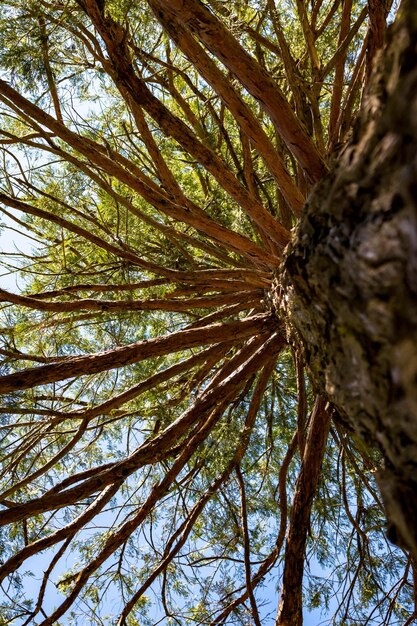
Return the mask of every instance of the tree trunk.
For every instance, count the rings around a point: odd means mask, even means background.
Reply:
[[[282,304],[289,319],[294,340],[302,342],[316,386],[333,404],[344,422],[371,445],[380,449],[384,457],[384,465],[377,477],[386,507],[390,538],[417,556],[417,153],[417,15],[414,1],[403,3],[402,15],[388,34],[387,48],[373,75],[353,138],[330,173],[316,188],[308,202],[295,239],[288,252],[281,277]]]

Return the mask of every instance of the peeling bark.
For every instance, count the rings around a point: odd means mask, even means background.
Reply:
[[[378,478],[390,524],[390,537],[417,557],[417,198],[417,18],[411,1],[403,5],[402,16],[390,32],[383,61],[373,75],[354,136],[330,174],[318,185],[308,202],[295,239],[288,251],[282,277],[284,309],[304,346],[307,359],[316,384],[335,406],[345,422],[362,437],[382,451],[385,461]]]

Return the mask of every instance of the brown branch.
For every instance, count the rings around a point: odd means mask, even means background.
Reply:
[[[315,402],[310,421],[306,442],[304,454],[292,504],[290,522],[286,540],[285,559],[281,597],[277,615],[276,626],[299,626],[302,622],[302,584],[304,569],[305,550],[310,517],[313,500],[316,491],[330,424],[330,412],[324,400],[318,397]]]
[[[130,163],[129,168],[135,167],[135,176],[107,155],[105,147],[68,129],[21,95],[4,81],[0,79],[0,95],[5,104],[17,110],[19,114],[23,111],[37,122],[51,129],[70,146],[85,156],[108,174],[112,175],[138,193],[148,202],[157,209],[170,216],[193,226],[210,237],[220,242],[224,241],[239,253],[248,254],[251,259],[265,268],[271,267],[271,258],[257,245],[252,242],[246,237],[228,229],[215,222],[201,209],[193,205],[194,212],[174,202],[153,184],[148,181],[144,182],[144,176],[137,167],[119,155],[119,160]],[[157,110],[157,115],[164,117],[168,114],[168,122],[172,121],[170,115],[165,109],[162,113],[159,109],[161,105],[146,87],[146,93]],[[153,271],[158,272],[156,264],[151,264],[137,258],[135,262]],[[194,137],[189,136],[189,147],[193,152]],[[188,136],[189,132],[187,127],[179,121],[182,130]],[[4,196],[4,202],[12,206],[10,198]],[[289,238],[286,230],[285,241],[281,243],[287,243]],[[249,196],[245,204],[249,206],[251,201]],[[248,196],[246,189],[241,193]],[[169,271],[165,269],[163,274],[167,275]],[[275,221],[275,230],[278,225]]]
[[[344,39],[339,45],[337,50],[333,56],[322,70],[321,75],[323,81],[333,70],[336,66],[340,59],[345,57],[347,49],[354,38],[358,32],[360,27],[368,14],[368,9],[365,5],[356,20],[351,27],[348,33]]]
[[[47,356],[35,355],[24,353],[18,350],[0,349],[0,354],[6,356],[8,360],[24,360],[36,362],[45,364],[54,362],[63,361],[67,360],[71,358],[70,356]]]
[[[248,526],[247,511],[246,493],[244,480],[239,465],[237,465],[235,470],[238,481],[241,501],[241,520],[243,533],[244,547],[245,578],[247,591],[252,611],[252,615],[255,625],[256,626],[261,626],[260,617],[253,590],[251,575],[250,552],[250,539]]]
[[[63,122],[62,112],[54,75],[50,64],[48,44],[48,35],[46,29],[44,17],[39,17],[38,22],[41,34],[40,39],[43,59],[48,85],[52,99],[53,104],[58,121]]]
[[[298,215],[304,203],[304,199],[292,181],[289,173],[265,132],[253,113],[209,56],[182,25],[177,13],[162,5],[157,1],[149,0],[149,3],[161,24],[178,46],[217,93],[233,115],[243,131],[251,140],[254,146],[275,178],[280,189],[293,211]]]
[[[295,363],[297,379],[297,392],[298,396],[297,401],[297,430],[298,444],[300,452],[300,457],[303,458],[305,450],[305,433],[307,421],[307,403],[304,372],[304,365],[301,354],[297,351],[293,351],[293,356]]]
[[[83,513],[60,529],[27,545],[0,566],[0,581],[20,567],[23,562],[29,558],[69,537],[75,536],[76,532],[95,517],[111,499],[117,492],[122,483],[120,481],[116,481],[103,489],[103,490],[87,508]]]
[[[100,293],[111,291],[115,292],[124,291],[129,291],[145,289],[168,284],[169,280],[161,278],[162,279],[152,279],[133,283],[113,284],[78,284],[72,285],[56,290],[51,290],[43,292],[36,292],[30,296],[37,299],[45,299],[52,298],[80,291],[90,291]]]
[[[0,377],[0,392],[2,393],[29,388],[87,374],[92,374],[136,363],[144,359],[156,357],[194,347],[224,341],[238,341],[247,337],[268,332],[273,329],[274,322],[269,314],[258,315],[236,322],[227,322],[212,325],[208,327],[180,331],[166,336],[138,342],[125,346],[112,349],[105,352],[76,357],[66,362],[42,366]]]
[[[153,509],[155,505],[167,492],[171,487],[176,478],[194,453],[198,446],[212,429],[223,412],[228,400],[226,396],[211,412],[194,435],[183,448],[179,456],[165,476],[158,484],[153,487],[150,494],[138,512],[124,523],[121,527],[108,538],[99,554],[93,559],[88,564],[75,578],[75,583],[68,596],[56,610],[39,625],[42,626],[52,626],[71,606],[90,577],[110,555],[117,550],[146,518]]]
[[[289,44],[286,39],[280,22],[279,13],[276,7],[274,0],[267,0],[269,10],[273,27],[278,41],[282,59],[288,84],[291,90],[297,116],[304,125],[308,132],[312,135],[311,116],[307,102],[310,98],[309,90],[305,89],[303,78],[295,60],[292,55]]]
[[[16,294],[0,289],[0,302],[8,302],[35,310],[62,313],[75,312],[85,310],[107,312],[152,311],[158,310],[165,311],[185,312],[195,309],[213,308],[224,305],[238,303],[244,299],[248,309],[255,303],[263,298],[263,290],[255,290],[193,298],[180,300],[171,298],[142,300],[105,300],[83,299],[70,301],[48,302],[31,297]]]
[[[120,45],[121,41],[125,42],[126,33],[122,27],[111,20],[109,16],[104,17],[96,0],[84,0],[84,4],[91,20],[105,42],[109,58],[108,70],[125,101],[130,104],[133,110],[141,105],[156,122],[167,136],[173,137],[182,147],[210,172],[217,181],[243,209],[259,227],[272,237],[282,248],[289,240],[289,234],[284,227],[279,224],[263,206],[252,198],[243,185],[241,185],[222,159],[208,146],[202,143],[197,137],[181,119],[175,116],[159,101],[146,84],[135,72],[126,45]]]
[[[120,247],[114,245],[95,235],[90,231],[64,218],[29,204],[0,192],[0,201],[9,206],[30,215],[42,218],[50,222],[55,223],[69,231],[78,235],[117,257],[123,258],[138,266],[150,271],[164,275],[168,277],[175,277],[175,271],[166,269],[145,260],[135,254]]]
[[[55,465],[72,450],[85,433],[88,423],[88,422],[85,418],[80,424],[75,434],[67,444],[61,448],[59,452],[52,457],[45,463],[43,463],[39,469],[32,473],[28,473],[26,477],[17,482],[0,494],[0,502],[9,497],[14,493],[33,481],[45,473]]]
[[[294,455],[297,449],[297,434],[295,433],[289,445],[286,453],[281,465],[278,482],[279,499],[280,523],[277,538],[273,549],[253,577],[251,582],[252,588],[259,584],[274,565],[281,551],[285,537],[287,521],[287,503],[286,482],[289,466]],[[223,610],[210,624],[210,626],[215,626],[219,624],[223,624],[228,615],[248,598],[247,588],[242,594],[230,602]]]
[[[313,76],[318,76],[320,71],[321,64],[315,44],[316,36],[309,22],[306,7],[306,3],[302,0],[296,0],[297,11],[301,24],[310,60]]]
[[[319,38],[326,30],[331,21],[339,7],[341,0],[334,0],[334,1],[327,14],[318,28],[315,26],[318,16],[322,1],[320,0],[316,2],[311,15],[311,20],[312,26],[315,30],[316,38]]]
[[[118,204],[124,207],[131,213],[163,234],[179,248],[178,240],[182,240],[196,248],[202,250],[232,266],[241,267],[242,263],[227,254],[227,250],[231,250],[236,253],[236,247],[230,246],[227,241],[228,237],[219,238],[220,231],[216,229],[215,242],[221,241],[222,247],[212,244],[208,241],[204,241],[174,228],[172,224],[168,226],[151,217],[140,209],[124,195],[115,191],[112,186],[100,173],[96,173],[81,160],[60,148],[51,148],[44,145],[30,142],[29,146],[55,154],[74,165],[99,186]],[[131,170],[133,175],[138,177],[146,185],[158,193],[162,190],[136,166],[132,166],[129,160],[124,158],[109,146],[107,146],[107,153],[117,162]],[[66,207],[72,213],[76,214],[76,210],[59,199],[27,182],[16,179],[18,183],[22,183],[28,188],[35,191],[44,197],[48,197],[59,204]],[[182,202],[191,212],[199,214],[204,213],[201,208],[182,195]],[[213,239],[203,227],[204,220],[200,219],[200,231],[205,233],[206,238]],[[99,143],[91,142],[99,151],[103,148]],[[88,216],[81,214],[82,218],[88,220]],[[175,214],[171,212],[173,218],[179,218]],[[184,254],[184,249],[180,247],[182,254]]]
[[[368,0],[369,20],[370,31],[369,36],[366,63],[366,70],[367,80],[369,80],[375,60],[376,54],[384,45],[386,28],[386,18],[388,11],[388,0]]]
[[[353,113],[356,101],[358,100],[364,83],[365,59],[367,47],[368,35],[365,38],[354,69],[344,100],[341,106],[341,110],[340,117],[338,121],[338,132],[339,142],[344,143],[352,127],[353,119]]]
[[[315,182],[321,179],[326,172],[326,168],[314,144],[301,125],[275,82],[256,60],[248,54],[223,24],[198,0],[152,0],[154,7],[158,6],[175,12],[186,28],[190,29],[193,33],[240,81],[253,97],[259,101],[262,107],[274,122],[289,149],[299,161],[311,181]]]
[[[218,405],[220,398],[225,401],[230,401],[246,382],[273,353],[277,353],[285,343],[280,335],[273,335],[258,348],[255,342],[255,351],[242,363],[235,368],[241,357],[240,352],[224,366],[224,370],[233,372],[225,378],[221,370],[211,383],[189,409],[157,435],[148,439],[128,457],[122,461],[112,463],[92,471],[87,471],[76,477],[79,481],[83,477],[84,481],[72,488],[63,489],[62,483],[58,492],[54,488],[40,497],[24,504],[17,504],[5,511],[0,511],[0,524],[2,525],[56,508],[61,508],[89,496],[106,485],[118,480],[123,480],[142,466],[151,463],[156,463],[169,455],[174,442],[179,441],[196,422]],[[66,486],[76,479],[72,478],[64,482]],[[182,441],[182,448],[186,447],[187,441]]]
[[[332,93],[330,109],[329,128],[329,138],[330,152],[332,146],[338,141],[338,122],[340,114],[340,108],[342,100],[344,81],[345,64],[347,52],[347,48],[344,48],[342,52],[338,56],[335,67],[335,74],[332,89]],[[341,22],[339,32],[338,49],[347,36],[349,31],[352,7],[352,0],[345,0],[343,4]]]
[[[265,366],[261,373],[253,394],[243,429],[240,435],[239,441],[232,459],[224,471],[209,487],[194,506],[188,516],[166,544],[162,559],[147,579],[135,593],[125,606],[119,618],[118,625],[122,626],[126,618],[140,598],[154,581],[166,568],[183,546],[192,530],[196,521],[208,502],[228,478],[234,469],[240,462],[248,446],[250,437],[265,389],[275,364],[275,356]],[[179,536],[179,539],[173,548],[174,543]]]

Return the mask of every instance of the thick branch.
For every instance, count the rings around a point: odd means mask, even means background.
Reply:
[[[326,168],[313,142],[301,125],[275,82],[256,60],[247,53],[230,32],[199,0],[153,0],[155,7],[157,3],[162,7],[175,10],[180,20],[235,75],[245,87],[258,101],[274,122],[282,137],[289,149],[299,161],[312,182],[319,181],[326,172]]]
[[[99,353],[75,357],[69,361],[38,367],[4,376],[0,378],[0,393],[7,393],[11,391],[31,388],[41,384],[45,384],[87,374],[92,374],[136,363],[142,360],[198,346],[205,345],[222,341],[239,340],[255,334],[264,333],[272,330],[274,323],[270,315],[262,314],[240,321],[215,324],[207,327],[180,331],[169,335],[139,342]]]
[[[330,412],[325,406],[325,401],[321,398],[317,398],[311,416],[300,473],[297,480],[294,498],[292,503],[290,521],[286,542],[284,571],[282,586],[282,593],[276,622],[276,626],[300,626],[302,622],[302,610],[303,606],[302,587],[306,543],[313,501],[316,491],[330,423]]]

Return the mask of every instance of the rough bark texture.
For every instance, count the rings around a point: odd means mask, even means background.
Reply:
[[[307,205],[296,238],[287,255],[283,276],[283,305],[304,345],[307,359],[317,385],[333,403],[343,418],[362,437],[382,450],[386,462],[378,477],[390,525],[391,538],[417,556],[417,214],[417,17],[414,1],[403,5],[403,15],[389,35],[383,62],[374,74],[354,136],[329,176],[316,188]]]

